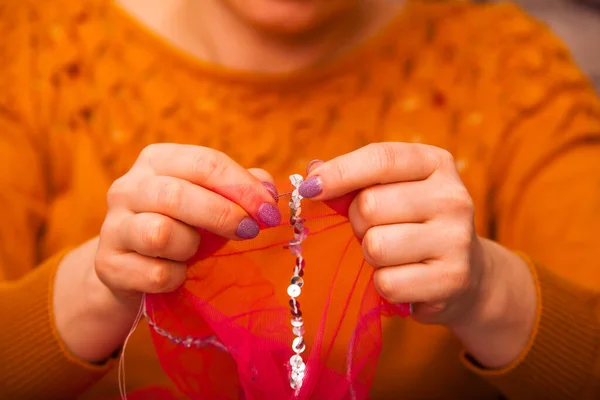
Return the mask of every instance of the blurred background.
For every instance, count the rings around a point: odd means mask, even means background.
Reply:
[[[571,49],[575,58],[581,67],[588,73],[600,93],[600,0],[514,0],[530,13],[548,24],[562,39]],[[491,2],[500,0],[482,0]]]

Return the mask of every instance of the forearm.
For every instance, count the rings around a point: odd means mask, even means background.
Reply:
[[[105,361],[122,343],[131,328],[137,312],[136,307],[130,303],[126,304],[121,300],[117,300],[107,287],[103,285],[95,274],[94,263],[98,240],[95,238],[72,251],[64,257],[57,270],[54,286],[53,306],[56,326],[58,333],[66,346],[77,358],[93,363]],[[140,303],[137,298],[130,301]]]
[[[530,270],[525,261],[516,254],[489,240],[481,239],[481,246],[484,262],[484,271],[482,281],[478,289],[480,300],[465,317],[450,327],[472,357],[484,367],[492,369],[504,367],[513,362],[527,346],[535,324],[537,301],[536,287]]]

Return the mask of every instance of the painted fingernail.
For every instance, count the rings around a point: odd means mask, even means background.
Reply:
[[[282,217],[278,207],[274,205],[269,203],[264,203],[259,209],[257,214],[258,218],[263,224],[267,226],[272,227],[278,226],[281,222]]]
[[[315,159],[311,161],[310,161],[307,166],[306,169],[306,175],[310,174],[311,170],[318,164],[323,163],[324,161],[319,159]]]
[[[262,182],[263,186],[267,189],[272,196],[277,203],[279,199],[279,195],[276,188],[272,183],[268,182]]]
[[[242,239],[251,239],[256,237],[259,233],[259,227],[258,223],[249,217],[244,217],[241,221],[238,226],[236,232],[236,236]]]
[[[317,176],[313,176],[304,181],[300,186],[298,190],[300,195],[305,198],[310,198],[315,197],[322,193],[323,187],[322,189],[322,184],[321,179]]]

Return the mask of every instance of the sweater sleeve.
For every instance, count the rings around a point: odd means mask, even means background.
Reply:
[[[48,203],[49,183],[45,142],[40,130],[35,125],[35,100],[32,95],[34,91],[32,45],[27,12],[21,1],[4,1],[0,6],[0,125],[0,256],[0,377],[0,397],[4,399],[61,399],[74,398],[103,375],[108,366],[91,366],[70,355],[57,334],[52,313],[53,276],[63,254],[59,254],[40,263],[37,250],[43,230]]]
[[[513,19],[508,28],[495,31],[498,50],[498,67],[493,74],[499,85],[499,101],[506,123],[490,174],[493,180],[492,197],[496,239],[506,247],[520,252],[529,265],[537,286],[538,304],[536,323],[528,346],[517,360],[502,370],[483,370],[464,357],[466,366],[494,385],[510,400],[545,399],[600,399],[600,101],[587,80],[579,71],[562,45],[546,28],[513,9],[504,13],[505,21]]]

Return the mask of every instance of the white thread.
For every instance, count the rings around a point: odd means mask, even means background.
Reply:
[[[120,394],[122,400],[127,400],[126,384],[125,379],[125,353],[127,344],[130,338],[133,334],[142,318],[145,313],[145,293],[142,296],[141,302],[138,313],[126,338],[123,344],[120,356],[118,368],[118,383]]]

